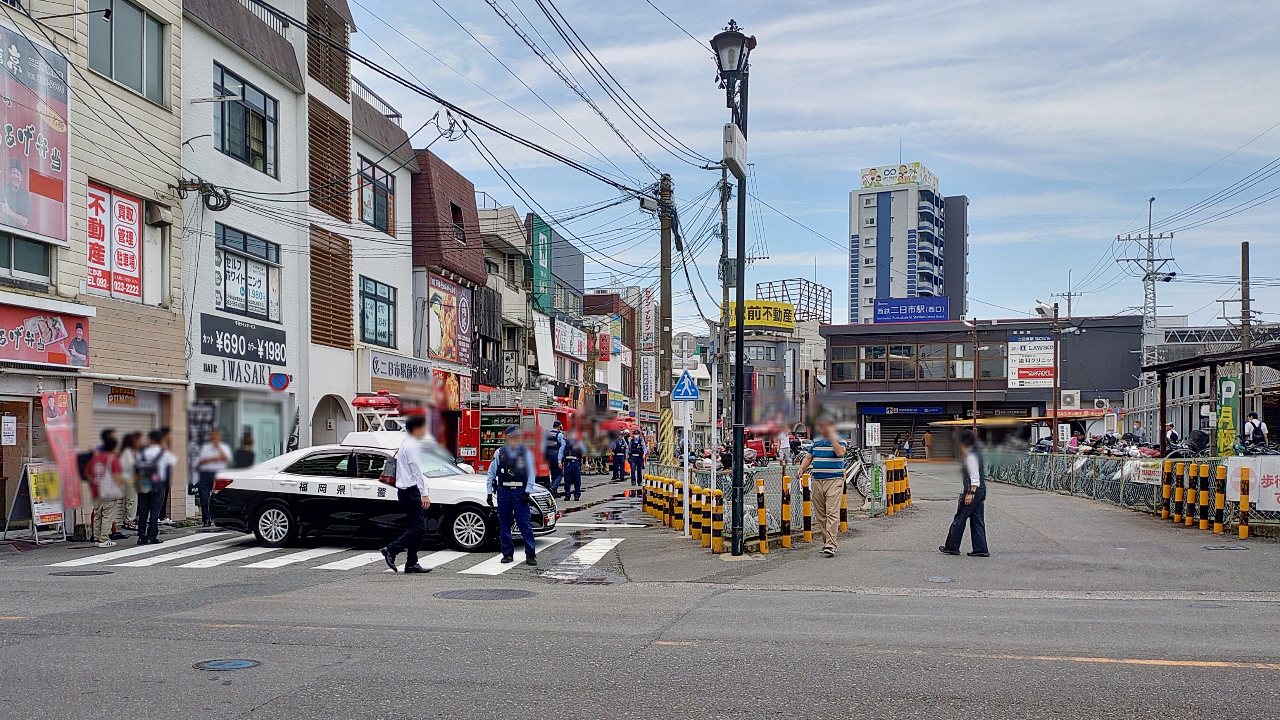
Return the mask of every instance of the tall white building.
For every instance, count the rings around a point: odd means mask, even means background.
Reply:
[[[964,196],[943,197],[938,190],[938,178],[919,162],[862,169],[860,187],[850,193],[849,285],[849,319],[851,323],[889,322],[957,319],[967,311],[968,198]]]

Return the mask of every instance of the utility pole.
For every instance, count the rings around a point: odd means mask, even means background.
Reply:
[[[1059,451],[1058,418],[1060,407],[1060,377],[1061,373],[1060,362],[1060,353],[1061,331],[1059,323],[1059,305],[1055,302],[1053,306],[1053,353],[1054,369],[1052,407],[1052,444],[1051,448],[1054,453]]]
[[[979,379],[980,357],[978,326],[978,320],[974,317],[971,321],[972,325],[972,346],[973,354],[972,381],[972,405],[971,409],[972,419],[972,429],[976,441],[978,429],[979,403]]]
[[[722,301],[717,344],[719,353],[718,363],[722,368],[719,373],[721,384],[720,397],[725,403],[731,397],[729,389],[729,355],[727,347],[728,339],[727,333],[729,312],[729,292],[732,277],[729,266],[729,201],[732,196],[732,188],[728,181],[728,167],[721,167],[722,173],[720,192],[722,251],[720,261],[720,271],[722,283]],[[725,415],[717,408],[712,409],[717,420]]]
[[[1154,235],[1152,229],[1152,217],[1155,198],[1151,197],[1148,201],[1148,230],[1146,234],[1118,236],[1117,242],[1133,242],[1145,245],[1145,252],[1143,256],[1130,258],[1121,258],[1116,261],[1136,264],[1141,268],[1144,287],[1142,365],[1148,367],[1158,362],[1158,308],[1156,300],[1156,281],[1167,282],[1172,280],[1177,273],[1163,271],[1165,267],[1173,258],[1160,258],[1155,256],[1156,241],[1172,240],[1173,236],[1170,232]],[[1148,385],[1155,382],[1155,373],[1143,372],[1141,379],[1141,385]]]
[[[1250,286],[1250,250],[1248,241],[1243,241],[1241,245],[1241,310],[1240,343],[1241,350],[1250,350],[1252,346]],[[1246,417],[1252,409],[1252,405],[1249,395],[1252,386],[1251,377],[1252,371],[1251,364],[1246,360],[1241,363],[1241,414]]]
[[[1073,316],[1072,303],[1074,297],[1080,297],[1084,293],[1079,293],[1073,292],[1072,281],[1072,272],[1069,268],[1068,275],[1068,291],[1065,293],[1053,293],[1052,296],[1065,298],[1067,303],[1067,319],[1071,320]]]
[[[673,186],[670,174],[662,174],[659,184],[659,208],[661,227],[660,272],[660,302],[662,306],[658,349],[659,361],[659,383],[660,420],[658,441],[660,463],[667,465],[674,464],[674,428],[670,393],[672,386],[672,266]]]

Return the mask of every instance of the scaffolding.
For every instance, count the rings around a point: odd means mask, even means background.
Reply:
[[[796,322],[816,321],[821,324],[830,324],[832,320],[832,290],[802,277],[783,280],[761,282],[756,285],[756,299],[769,301],[789,303],[794,306]]]

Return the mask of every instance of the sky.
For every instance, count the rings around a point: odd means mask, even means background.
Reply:
[[[1161,315],[1189,315],[1192,323],[1218,323],[1222,299],[1239,298],[1240,241],[1251,241],[1256,319],[1280,322],[1280,243],[1273,238],[1280,207],[1280,141],[1279,16],[1264,2],[1222,1],[1210,12],[1193,0],[1064,1],[1052,3],[994,0],[927,1],[719,0],[534,0],[350,0],[358,29],[351,44],[370,59],[483,118],[634,188],[648,187],[656,175],[627,145],[673,179],[687,250],[673,272],[677,330],[700,330],[717,312],[718,209],[713,189],[720,177],[695,156],[719,159],[721,127],[730,118],[706,41],[732,18],[759,42],[751,57],[749,124],[750,191],[748,297],[758,281],[805,277],[832,288],[834,322],[846,322],[849,195],[863,167],[919,160],[938,176],[942,193],[970,197],[970,317],[1006,318],[1029,314],[1037,302],[1073,288],[1075,315],[1130,312],[1144,301],[1138,269],[1115,261],[1143,251],[1116,241],[1119,234],[1145,231],[1150,196],[1157,232],[1175,231],[1157,252],[1180,277],[1157,288]],[[568,217],[622,196],[620,190],[472,124],[437,140],[437,103],[353,63],[353,72],[400,111],[417,148],[427,144],[496,202]],[[587,286],[657,283],[658,222],[631,201],[565,221],[564,231],[587,250]],[[638,121],[659,139],[665,131],[676,140],[659,145],[601,88],[543,14],[558,12],[643,112]],[[504,15],[599,107],[627,143],[509,27]],[[507,184],[466,136],[486,147],[518,185]]]

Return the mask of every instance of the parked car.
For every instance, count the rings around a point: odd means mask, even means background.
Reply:
[[[215,525],[240,532],[253,532],[261,544],[278,548],[305,536],[324,536],[348,539],[389,539],[402,532],[404,519],[394,489],[378,481],[385,463],[391,460],[405,437],[404,432],[351,432],[341,444],[315,446],[288,453],[247,469],[220,471],[215,479],[211,505]],[[426,514],[429,541],[442,541],[460,551],[478,551],[490,546],[497,540],[497,512],[486,505],[485,476],[465,471],[436,441],[428,440],[422,462],[432,505]],[[531,520],[536,535],[554,532],[559,512],[553,496],[540,486],[532,495]]]

